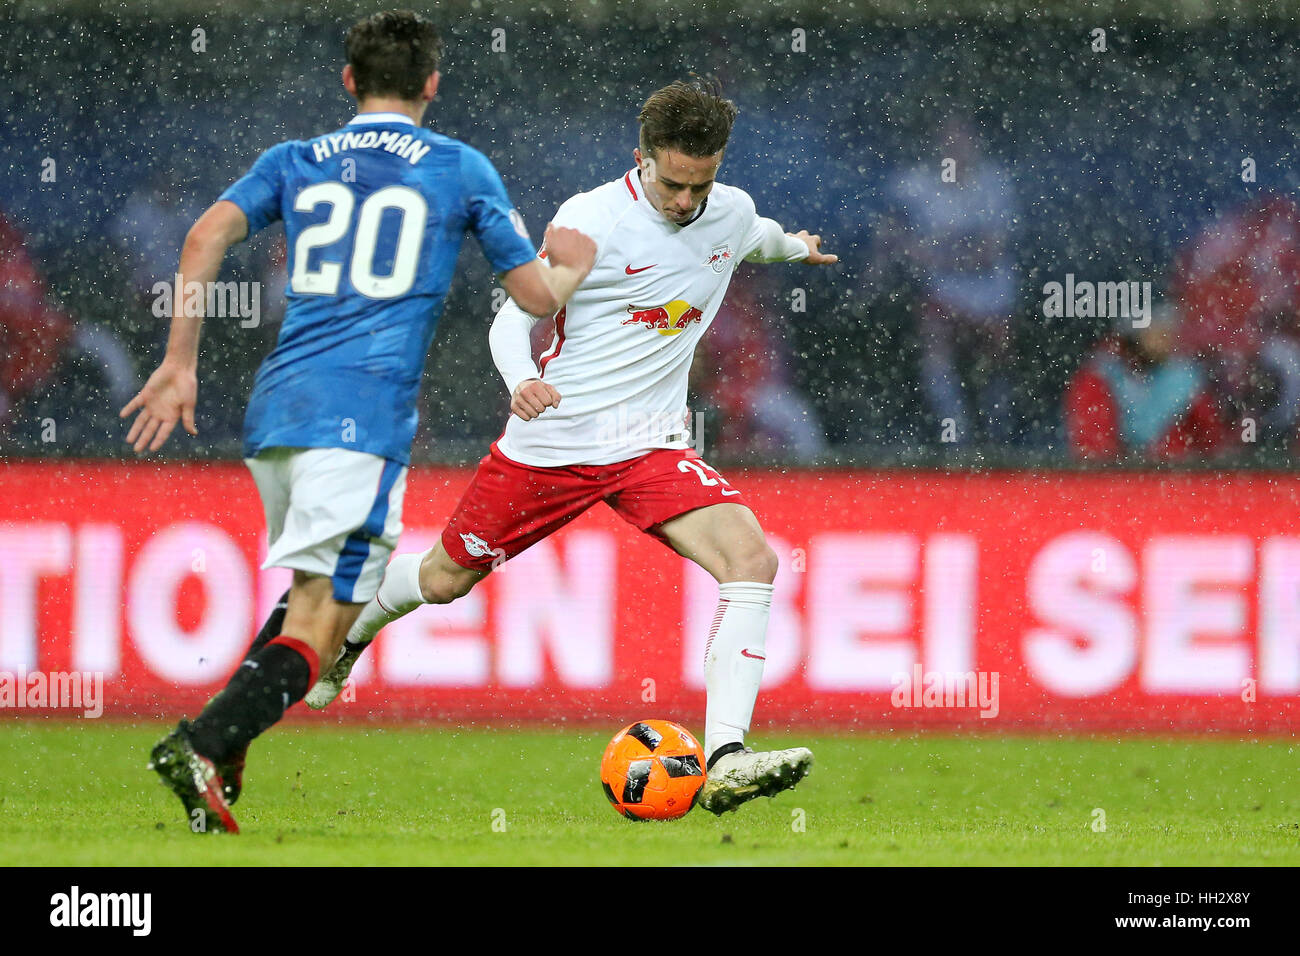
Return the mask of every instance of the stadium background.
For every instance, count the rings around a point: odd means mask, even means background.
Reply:
[[[745,490],[779,544],[789,605],[774,618],[771,674],[759,721],[785,723],[1289,731],[1300,686],[1300,551],[1291,434],[1168,459],[1136,451],[1082,467],[1070,450],[1064,407],[1068,385],[1112,327],[1107,319],[1045,319],[1041,286],[1071,273],[1095,280],[1151,281],[1159,295],[1173,291],[1179,256],[1216,221],[1268,196],[1296,197],[1296,25],[1285,5],[1217,20],[1202,5],[1097,6],[1080,15],[1022,5],[956,6],[957,19],[877,5],[727,7],[593,4],[577,17],[566,7],[448,7],[443,87],[429,122],[485,151],[496,163],[535,235],[566,196],[618,176],[629,166],[638,105],[652,89],[691,70],[718,75],[742,109],[724,173],[788,228],[814,228],[843,260],[839,270],[742,267],[732,288],[751,299],[762,335],[702,361],[697,376],[706,454]],[[269,144],[339,126],[351,108],[337,81],[343,27],[359,7],[134,8],[114,17],[73,5],[7,8],[0,23],[6,77],[0,211],[12,227],[7,255],[28,258],[43,287],[41,307],[6,311],[0,531],[0,671],[104,671],[108,713],[166,717],[190,708],[218,686],[284,578],[258,572],[261,512],[237,457],[239,421],[255,367],[275,338],[274,307],[256,327],[209,320],[201,363],[200,438],[174,437],[158,464],[127,462],[115,408],[158,358],[165,332],[149,309],[149,281],[167,281],[183,227]],[[616,720],[647,708],[694,720],[703,713],[692,650],[713,597],[675,558],[604,514],[592,514],[452,611],[428,613],[382,653],[341,717]],[[949,445],[924,391],[919,325],[925,277],[881,258],[898,174],[938,159],[935,131],[952,116],[964,117],[1013,185],[1010,431]],[[437,531],[476,458],[497,433],[507,407],[486,349],[493,279],[469,242],[428,367],[404,550]],[[725,386],[756,373],[733,358],[779,356],[757,370],[800,395],[826,442],[811,453],[733,430]],[[891,679],[916,661],[927,670],[1000,673],[1000,712],[891,706]],[[281,247],[267,234],[233,255],[224,278],[273,283]],[[1258,181],[1242,182],[1242,157],[1256,161]],[[1095,28],[1107,30],[1107,52],[1090,49]],[[42,182],[43,159],[56,161],[57,180]]]

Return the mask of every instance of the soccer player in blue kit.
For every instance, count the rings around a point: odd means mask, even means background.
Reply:
[[[576,229],[547,229],[545,260],[540,259],[491,162],[475,149],[418,125],[438,86],[441,40],[434,24],[412,12],[382,12],[356,24],[348,34],[343,86],[358,100],[358,114],[345,128],[309,140],[284,142],[268,150],[192,227],[183,246],[166,357],[121,416],[139,411],[126,438],[137,453],[160,448],[178,422],[195,435],[196,369],[201,315],[186,314],[186,287],[214,282],[229,247],[281,218],[289,249],[289,301],[277,344],[258,371],[245,418],[245,457],[261,496],[270,539],[266,564],[295,571],[287,602],[273,612],[227,685],[193,721],[184,721],[152,750],[151,767],[183,802],[193,831],[239,832],[229,807],[239,796],[247,746],[314,686],[323,662],[330,667],[361,608],[374,596],[401,530],[401,509],[421,376],[465,232],[473,232],[509,295],[529,313],[548,316],[562,307],[593,265],[596,245]]]

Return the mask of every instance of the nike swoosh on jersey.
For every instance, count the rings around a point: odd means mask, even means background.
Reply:
[[[746,649],[742,649],[741,654],[746,657],[761,660],[765,660],[765,657],[760,655],[754,654]]]
[[[653,264],[649,266],[641,267],[634,270],[630,264],[628,264],[625,269],[626,275],[634,275],[652,268],[658,264]]]

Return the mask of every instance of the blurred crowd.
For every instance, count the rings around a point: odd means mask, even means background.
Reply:
[[[1291,198],[1264,192],[1208,222],[1179,249],[1167,271],[1154,282],[1164,297],[1149,315],[1115,314],[1080,356],[1059,400],[1067,451],[1075,460],[1173,459],[1240,457],[1258,448],[1300,453],[1300,208]],[[913,281],[920,390],[942,443],[1004,445],[1014,441],[1019,427],[1012,377],[1012,331],[1023,282],[1016,269],[1017,196],[1011,172],[983,153],[976,129],[960,115],[941,126],[931,161],[900,171],[889,185],[892,204],[876,235],[871,266],[874,273],[901,267]]]
[[[1116,316],[1078,363],[1059,401],[1070,455],[1080,460],[1212,458],[1264,446],[1300,451],[1300,207],[1288,197],[1265,194],[1206,224],[1178,253],[1166,279],[1164,300],[1146,317]],[[1013,442],[1017,432],[1011,359],[1012,325],[1021,291],[1015,264],[1016,193],[1008,171],[981,154],[977,134],[967,121],[956,117],[943,128],[933,162],[899,170],[889,187],[892,204],[876,235],[866,280],[900,267],[914,280],[914,333],[919,346],[919,393],[935,423],[939,443],[999,445]],[[775,283],[757,269],[738,277],[701,350],[693,371],[696,408],[708,409],[712,446],[722,458],[764,456],[806,462],[820,459],[829,447],[814,405],[794,381],[795,361],[782,327],[799,316],[770,302]],[[76,406],[97,390],[116,408],[138,386],[143,365],[111,328],[70,315],[55,305],[17,227],[0,214],[0,428],[38,430],[47,422],[78,421]],[[164,174],[133,193],[110,230],[123,267],[121,294],[146,311],[157,277],[172,275],[182,239],[200,207]],[[282,241],[261,258],[259,282],[282,292],[285,260]],[[271,345],[280,297],[272,294],[262,344]],[[550,333],[544,324],[538,328],[538,352]]]
[[[1213,458],[1238,455],[1255,447],[1271,447],[1293,455],[1300,450],[1300,209],[1291,198],[1267,195],[1243,204],[1207,225],[1180,251],[1170,273],[1166,298],[1145,321],[1122,317],[1094,346],[1071,380],[1064,401],[1070,452],[1079,459],[1138,457],[1158,459]]]
[[[565,197],[621,175],[631,164],[636,106],[657,83],[695,70],[716,73],[742,108],[721,178],[752,192],[761,213],[820,234],[842,261],[835,270],[741,265],[692,371],[693,422],[713,458],[756,462],[883,461],[1228,461],[1300,451],[1300,182],[1286,173],[1300,134],[1293,103],[1300,86],[1284,41],[1253,28],[1134,32],[1124,40],[1131,57],[1089,58],[1086,45],[1063,53],[1060,24],[889,25],[830,20],[808,32],[806,50],[791,52],[788,26],[768,17],[739,32],[722,23],[656,24],[634,34],[549,20],[511,24],[507,54],[487,55],[485,14],[451,24],[443,90],[430,115],[434,127],[484,150],[499,168],[535,237]],[[117,412],[157,362],[167,337],[154,286],[172,279],[184,235],[196,216],[271,143],[320,133],[346,120],[350,102],[320,65],[340,60],[339,30],[326,20],[278,23],[215,18],[213,32],[262,45],[264,73],[251,80],[239,58],[176,56],[171,32],[113,18],[59,25],[18,18],[10,47],[43,53],[11,65],[10,135],[0,139],[0,161],[24,170],[46,154],[60,162],[57,184],[18,175],[0,179],[0,453],[123,455]],[[417,460],[473,460],[498,432],[508,405],[460,382],[496,383],[486,343],[497,283],[477,251],[466,251],[453,283],[426,374]],[[255,323],[208,321],[201,352],[199,438],[172,442],[168,454],[238,455],[242,412],[257,364],[274,344],[284,303],[286,248],[274,228],[234,251],[221,278],[260,282],[262,311]],[[1044,286],[1069,272],[1100,281],[1151,282],[1157,303],[1149,314],[1053,318],[1044,311]],[[96,77],[85,101],[55,95],[72,63]],[[1243,182],[1236,167],[1247,148],[1269,183]],[[990,53],[1010,50],[1014,69],[990,69]]]
[[[1164,297],[1148,317],[1115,316],[1078,358],[1059,400],[1066,450],[1076,461],[1214,459],[1265,447],[1300,453],[1300,206],[1286,196],[1263,194],[1210,221],[1179,250],[1163,281]],[[904,271],[911,281],[918,397],[935,428],[932,444],[996,446],[1014,444],[1019,428],[1013,381],[1012,328],[1022,289],[1015,262],[1016,193],[1008,171],[982,155],[975,131],[960,117],[943,128],[936,155],[952,162],[950,179],[941,161],[900,169],[890,185],[891,211],[881,219],[863,281],[871,283],[892,269]],[[803,463],[821,460],[830,448],[817,408],[799,384],[787,326],[799,316],[779,301],[781,284],[761,269],[742,270],[704,342],[692,371],[693,401],[705,439],[720,459],[766,457]],[[18,228],[0,214],[0,431],[37,436],[50,423],[85,422],[87,406],[119,407],[138,388],[146,363],[111,327],[68,314],[52,298]],[[142,311],[152,309],[152,284],[173,272],[184,234],[199,210],[194,199],[162,175],[134,192],[110,230],[122,266],[120,294]],[[283,305],[285,250],[282,240],[269,245],[253,266],[270,293],[258,344],[270,348]],[[542,352],[554,328],[542,323],[535,332],[535,351]],[[233,438],[238,416],[228,420]]]
[[[86,410],[128,400],[138,384],[136,361],[119,337],[103,325],[71,315],[51,297],[42,274],[27,249],[23,233],[0,212],[0,434],[12,437],[21,436],[47,444],[85,441],[89,443],[106,428],[102,415],[88,415]]]

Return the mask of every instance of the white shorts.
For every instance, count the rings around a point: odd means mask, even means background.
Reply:
[[[268,532],[268,555],[263,567],[283,567],[331,578],[335,600],[360,604],[374,598],[402,529],[401,512],[408,468],[400,463],[367,453],[335,448],[270,448],[245,461],[257,486],[263,504]]]

